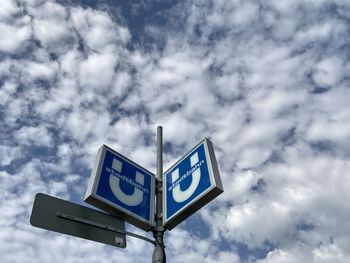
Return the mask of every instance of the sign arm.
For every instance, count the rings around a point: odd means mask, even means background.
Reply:
[[[156,244],[156,242],[146,237],[136,234],[117,228],[102,224],[88,220],[74,216],[60,212],[57,212],[55,216],[69,220],[75,221],[93,226],[104,229],[109,230],[116,233],[128,235],[136,238],[141,239],[154,245]]]

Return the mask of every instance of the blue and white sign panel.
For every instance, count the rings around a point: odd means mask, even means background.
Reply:
[[[216,160],[212,144],[209,139],[205,139],[195,147],[185,156],[181,159],[167,171],[165,173],[163,177],[163,212],[163,223],[166,228],[171,229],[180,223],[189,216],[208,203],[224,191],[223,189]]]
[[[145,169],[103,144],[99,150],[96,159],[94,168],[91,175],[89,185],[85,197],[85,201],[99,208],[108,212],[122,217],[128,222],[147,231],[153,227],[154,223],[154,196],[155,176]]]

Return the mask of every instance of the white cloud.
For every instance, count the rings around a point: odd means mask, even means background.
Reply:
[[[0,92],[0,96],[2,99],[1,105],[5,105],[13,98],[11,98],[15,93],[17,89],[17,83],[14,81],[6,81],[2,86]]]
[[[56,82],[57,87],[52,87],[49,98],[45,100],[43,100],[41,104],[37,106],[36,111],[41,114],[43,118],[47,118],[49,119],[53,117],[57,114],[61,114],[61,116],[65,114],[59,111],[63,110],[79,107],[81,100],[79,94],[76,89],[77,86],[78,88],[77,79],[63,78],[57,84]],[[59,123],[66,121],[59,118],[57,121]]]
[[[27,76],[34,80],[37,79],[51,79],[57,71],[57,64],[54,62],[39,63],[35,62],[27,61],[23,63],[24,68],[23,69],[26,75]]]
[[[167,258],[175,262],[202,261],[208,263],[216,262],[220,262],[224,263],[229,262],[235,263],[236,262],[240,262],[237,254],[233,251],[220,251],[212,244],[212,240],[199,239],[188,232],[180,228],[181,229],[174,229],[168,233],[169,237],[173,242],[169,242],[169,246]],[[178,251],[175,253],[173,252]]]
[[[327,41],[333,38],[343,38],[346,31],[347,27],[342,21],[336,20],[321,21],[323,22],[317,21],[315,24],[307,25],[302,29],[297,32],[295,37],[296,41],[301,44],[305,44],[321,42]]]
[[[313,78],[316,84],[322,87],[327,86],[333,86],[337,84],[341,79],[344,75],[343,71],[344,67],[342,60],[336,57],[332,57],[330,58],[325,58],[316,64],[315,71],[314,70]]]
[[[65,24],[62,24],[58,18],[55,22],[55,20],[46,19],[46,20],[42,19],[44,20],[35,20],[34,23],[34,29],[35,35],[40,41],[43,45],[45,48],[50,47],[50,45],[54,45],[56,43],[63,41],[69,37],[68,31]]]
[[[73,40],[74,34],[68,20],[68,12],[62,5],[49,1],[39,6],[31,7],[30,6],[29,11],[34,17],[33,22],[34,37],[39,40],[44,47],[50,51],[56,51],[63,52],[67,50],[69,46],[69,42]]]
[[[109,129],[108,125],[110,120],[108,113],[100,113],[92,111],[87,110],[85,111],[81,110],[77,110],[69,114],[64,121],[64,125],[68,130],[71,136],[77,141],[82,142],[86,140],[90,137],[93,136],[94,139],[99,138],[104,138],[104,132]]]
[[[174,113],[160,121],[160,124],[164,126],[166,134],[165,138],[165,142],[170,142],[179,145],[187,145],[191,144],[194,140],[196,136],[203,128],[201,124],[199,125],[192,121],[188,119],[179,113]]]
[[[115,53],[111,49],[111,51],[101,54],[92,54],[85,60],[81,62],[79,72],[79,82],[81,86],[86,87],[91,87],[98,90],[103,89],[108,89],[112,82],[114,75],[114,68],[116,61]]]
[[[244,262],[243,258],[261,263],[294,262],[345,262],[348,257],[350,226],[348,222],[350,208],[344,200],[349,200],[348,160],[350,149],[347,143],[350,134],[349,85],[346,38],[349,25],[343,17],[349,5],[344,1],[333,1],[335,13],[328,11],[329,4],[324,1],[198,1],[194,3],[183,1],[156,14],[163,19],[161,24],[144,18],[144,30],[131,26],[141,21],[129,21],[116,6],[112,9],[103,4],[103,11],[50,1],[0,2],[0,34],[5,38],[0,44],[3,58],[0,63],[0,115],[3,120],[0,151],[0,189],[4,196],[0,206],[4,216],[0,220],[0,242],[7,244],[0,247],[4,262],[68,261],[75,262],[92,262],[117,258],[121,262],[149,262],[153,247],[138,240],[130,240],[128,248],[121,250],[32,228],[28,221],[34,194],[39,191],[69,199],[81,195],[98,147],[105,143],[154,172],[155,165],[155,127],[160,124],[164,129],[164,142],[172,145],[164,157],[166,163],[172,163],[206,135],[213,140],[225,190],[222,195],[198,213],[210,230],[207,238],[200,238],[184,226],[166,233],[168,259],[175,262]],[[157,39],[162,41],[146,43],[144,39]],[[13,249],[20,252],[12,257]],[[248,249],[241,251],[240,244]]]
[[[306,261],[310,262],[310,257],[304,257],[299,254],[300,252],[300,250],[294,251],[287,251],[280,249],[276,249],[269,253],[268,253],[267,257],[263,260],[260,260],[257,262],[262,263],[285,263],[302,262],[306,262]]]
[[[271,202],[267,204],[262,204],[256,201],[243,204],[229,209],[226,220],[224,221],[223,236],[227,239],[231,239],[234,235],[236,240],[244,243],[254,248],[262,246],[266,240],[273,241],[278,240],[286,234],[287,229],[291,227],[291,215],[287,206],[275,202]],[[258,222],[264,222],[264,227],[262,227]]]
[[[235,9],[234,7],[234,11],[231,15],[231,20],[234,24],[230,26],[235,26],[236,23],[240,26],[246,26],[250,24],[253,20],[257,18],[258,14],[258,7],[255,3],[248,1],[242,1]]]
[[[18,147],[14,147],[8,146],[0,145],[0,165],[4,166],[7,165],[11,164],[11,162],[19,157],[19,151]]]
[[[219,262],[224,263],[236,263],[240,262],[239,256],[236,254],[232,252],[219,252],[217,256],[216,254],[213,258],[206,258],[205,261],[207,263]]]
[[[349,256],[350,255],[346,252],[335,243],[325,245],[321,245],[320,248],[316,249],[313,251],[314,257],[314,262],[330,263],[332,262],[343,263],[347,262]]]
[[[19,143],[23,145],[29,145],[33,144],[39,146],[45,146],[49,147],[51,146],[53,142],[52,137],[49,132],[47,128],[43,126],[29,126],[27,127],[23,127],[19,129],[19,130],[15,132],[15,137],[18,142]]]
[[[274,18],[272,18],[274,21],[271,23],[273,26],[273,32],[274,36],[276,39],[287,40],[292,38],[297,29],[299,23],[298,22],[294,17],[288,18],[284,17],[279,20],[277,20]],[[271,19],[271,18],[272,17],[266,17],[265,21]]]
[[[136,149],[132,151],[132,155],[127,157],[129,157],[132,161],[133,160],[137,163],[155,174],[156,168],[156,164],[155,160],[156,156],[156,145],[152,145],[147,147],[141,146],[137,147]]]
[[[31,35],[31,30],[29,26],[27,25],[19,26],[19,27],[3,23],[0,22],[0,51],[5,52],[11,53],[15,53],[18,49],[20,49],[24,47],[26,41],[28,41]]]
[[[48,186],[49,192],[46,194],[52,195],[50,196],[62,197],[62,193],[64,198],[67,198],[67,196],[66,194],[68,190],[68,187],[67,182],[59,182],[51,181]]]
[[[348,253],[344,253],[340,248],[339,244],[336,240],[325,244],[321,244],[316,248],[311,250],[303,244],[301,243],[287,249],[276,249],[270,252],[265,259],[258,260],[257,263],[284,263],[305,262],[309,262],[316,263],[320,262],[325,263],[329,263],[333,262],[340,263],[347,262],[348,257]]]
[[[0,2],[0,6],[2,7],[0,10],[0,20],[2,21],[12,18],[10,17],[17,14],[20,12],[20,8],[18,7],[14,1],[2,0]]]
[[[308,130],[307,134],[305,135],[312,141],[333,141],[339,143],[345,141],[349,138],[350,130],[350,125],[341,123],[338,121],[327,120],[326,118],[322,118],[318,119],[315,119]]]
[[[142,131],[143,131],[146,126],[145,120],[131,117],[127,118],[124,118],[120,119],[115,125],[114,124],[111,130],[114,134],[117,134],[117,136],[113,136],[111,133],[109,136],[117,138],[118,141],[123,145],[127,147],[128,146],[142,145],[143,141]]]
[[[5,118],[6,122],[13,123],[22,116],[28,111],[27,106],[28,106],[26,102],[24,100],[16,99],[18,100],[14,100],[9,103],[6,109],[6,114]]]
[[[290,14],[290,13],[295,11],[298,6],[299,6],[301,1],[292,1],[294,2],[282,0],[282,1],[275,0],[271,0],[267,3],[274,9],[280,13],[284,15],[285,14]]]
[[[60,64],[63,75],[64,74],[71,77],[76,77],[79,71],[79,64],[83,59],[81,52],[80,53],[77,49],[73,49],[71,50],[70,50],[63,55],[59,57]]]
[[[128,29],[120,26],[116,26],[112,20],[110,16],[105,13],[100,12],[90,9],[74,8],[71,10],[72,20],[74,25],[83,39],[86,41],[87,46],[94,50],[99,51],[111,45],[120,44],[126,44],[130,38],[130,34]]]

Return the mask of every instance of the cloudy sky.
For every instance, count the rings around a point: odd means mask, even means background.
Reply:
[[[1,262],[85,262],[151,262],[152,244],[128,237],[128,248],[121,249],[31,227],[29,219],[35,194],[40,192],[82,204],[94,158],[99,146],[104,143],[150,170],[156,171],[156,127],[162,124],[165,148],[164,161],[165,169],[205,137],[210,137],[214,144],[225,192],[185,222],[166,234],[166,247],[168,262],[239,263],[346,263],[350,257],[350,162],[350,88],[350,3],[346,0],[195,0],[90,1],[0,0],[0,248]],[[144,233],[127,224],[128,231]]]

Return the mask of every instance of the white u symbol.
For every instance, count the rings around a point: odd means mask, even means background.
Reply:
[[[190,186],[184,191],[183,192],[180,188],[180,184],[179,184],[172,189],[173,197],[175,201],[179,203],[185,201],[191,197],[197,188],[199,184],[201,172],[199,166],[192,174],[192,181]],[[199,161],[198,152],[195,153],[195,154],[190,157],[191,168],[192,167],[194,167]],[[179,170],[178,168],[173,172],[172,173],[172,183],[174,183],[179,177]]]
[[[113,193],[117,198],[119,200],[123,203],[129,206],[136,206],[140,204],[142,202],[143,198],[143,193],[140,189],[134,188],[134,192],[130,195],[126,194],[121,190],[120,185],[120,178],[116,177],[111,174],[109,178],[109,181],[110,187]],[[118,160],[114,159],[113,160],[112,168],[118,172],[121,173],[122,168],[122,164],[123,163]],[[136,176],[135,181],[139,184],[144,185],[144,175],[136,171]]]

